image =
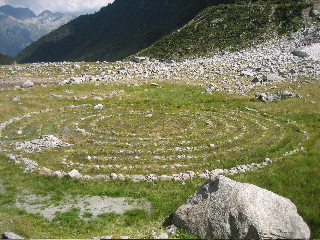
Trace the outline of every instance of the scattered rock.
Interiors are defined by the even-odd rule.
[[[31,172],[35,170],[38,170],[38,164],[35,162],[27,158],[23,158],[22,160],[23,160],[24,169],[25,168],[23,173],[26,173]]]
[[[268,92],[262,93],[258,92],[255,94],[255,98],[262,101],[266,102],[271,101],[277,101],[282,100],[287,98],[296,96],[299,97],[302,95],[298,94],[295,95],[295,94],[286,90],[282,92],[278,92],[274,94],[269,94]]]
[[[47,168],[44,167],[40,169],[42,170],[39,171],[39,174],[52,174],[52,170],[51,170]]]
[[[25,152],[30,153],[32,153],[36,151],[40,151],[43,149],[48,148],[65,147],[74,146],[71,144],[63,142],[52,135],[43,135],[36,139],[35,139],[31,141],[18,142],[14,142],[10,143],[11,145],[15,147],[16,150],[25,150]]]
[[[94,99],[92,100],[96,100],[101,101],[104,99],[101,97],[96,96],[92,98]]]
[[[50,95],[55,98],[62,99],[64,97],[62,95],[58,95],[51,93]]]
[[[25,239],[20,236],[12,232],[6,232],[2,234],[2,239]]]
[[[304,58],[309,56],[309,54],[303,51],[296,50],[292,52],[293,55]]]
[[[98,104],[94,106],[94,110],[99,110],[103,109],[104,105],[103,107],[103,104]]]
[[[32,81],[28,80],[22,84],[21,87],[26,88],[35,86],[34,85],[34,83]]]
[[[149,62],[149,58],[147,57],[134,57],[134,60],[133,61],[137,63],[145,63]]]
[[[59,171],[55,171],[53,174],[53,175],[58,177],[59,178],[64,177],[62,176],[67,175],[63,172]]]
[[[154,239],[168,239],[168,234],[165,233],[161,233],[159,236],[155,236]]]
[[[167,227],[166,228],[166,233],[173,235],[176,235],[177,227],[173,224]]]
[[[72,178],[80,179],[82,176],[78,171],[79,170],[74,169],[68,173],[67,176],[71,177]]]
[[[268,238],[275,239],[281,238],[298,239],[308,239],[310,236],[310,231],[307,225],[298,214],[296,206],[289,200],[274,193],[251,184],[236,182],[224,176],[215,176],[204,183],[193,195],[189,197],[185,204],[178,208],[173,217],[176,226],[187,230],[193,234],[202,238],[213,238],[228,239],[232,238],[241,239],[264,239]]]
[[[282,78],[278,75],[274,73],[269,73],[271,74],[266,74],[268,75],[264,77],[263,80],[263,81],[272,82],[282,82],[283,80],[283,78]]]
[[[11,100],[14,101],[20,101],[20,96],[16,96]]]

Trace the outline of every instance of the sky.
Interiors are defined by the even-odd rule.
[[[0,0],[0,6],[6,5],[10,5],[14,7],[18,7],[27,8],[31,9],[36,15],[38,15],[45,10],[49,10],[53,12],[71,13],[77,16],[89,13],[93,13],[100,10],[101,7],[105,6],[114,1],[115,0]]]

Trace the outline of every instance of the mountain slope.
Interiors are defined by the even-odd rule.
[[[74,18],[74,16],[70,14],[54,13],[49,12],[51,11],[45,11],[38,16],[35,15],[30,9],[26,8],[14,8],[7,5],[0,7],[0,51],[12,57],[16,56],[21,50],[32,42],[38,39],[49,32],[68,22]]]
[[[6,55],[0,53],[0,65],[9,65],[13,63],[14,61],[14,59],[13,58]]]
[[[288,1],[282,5],[271,1],[267,4],[260,1],[249,5],[223,5],[210,7],[203,11],[194,19],[181,29],[167,36],[148,48],[143,50],[135,55],[142,56],[148,56],[152,58],[163,59],[178,59],[183,57],[206,56],[218,51],[232,51],[243,48],[251,44],[254,44],[276,36],[285,34],[298,29],[302,27],[305,22],[304,12],[308,15],[312,4],[298,1]]]
[[[151,0],[147,1],[135,0],[117,0],[103,8],[98,12],[94,14],[81,16],[40,39],[26,48],[18,55],[17,60],[21,62],[58,61],[70,60],[71,61],[91,61],[102,60],[113,61],[122,59],[141,50],[150,45],[160,38],[168,34],[181,27],[193,18],[202,10],[208,6],[223,3],[233,2],[230,0],[173,0],[169,1],[159,0]]]

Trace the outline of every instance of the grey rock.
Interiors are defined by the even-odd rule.
[[[78,70],[82,67],[78,64],[74,64],[73,67],[73,69]]]
[[[96,237],[91,238],[94,239],[112,239],[113,235],[108,236]]]
[[[62,173],[64,172],[56,171],[52,173],[54,174],[53,175],[58,177],[59,178],[63,177],[65,174]]]
[[[145,176],[141,175],[132,175],[131,177],[133,180],[142,181],[146,180]]]
[[[309,54],[303,51],[296,50],[292,52],[293,55],[304,58],[304,57],[308,57],[309,55]]]
[[[35,170],[38,170],[38,164],[35,162],[27,158],[23,158],[22,160],[23,160],[24,169],[25,168],[23,173],[26,173],[31,172]]]
[[[274,73],[270,73],[269,75],[268,73],[264,80],[268,81],[269,82],[282,82],[283,80],[280,76]]]
[[[51,93],[50,95],[55,98],[62,99],[64,97],[62,95],[58,95]]]
[[[2,235],[2,239],[25,239],[20,236],[12,232],[4,232]]]
[[[68,173],[67,176],[71,177],[72,178],[80,179],[82,176],[78,171],[79,170],[74,169]]]
[[[177,227],[173,224],[167,227],[166,228],[166,233],[173,235],[176,235]]]
[[[250,81],[253,83],[261,82],[262,80],[257,77],[255,77]]]
[[[102,101],[104,99],[101,97],[96,96],[92,98],[94,99],[92,100],[97,100]]]
[[[20,96],[16,96],[11,100],[14,101],[20,101]]]
[[[83,79],[81,78],[75,77],[71,77],[67,83],[73,85],[75,85],[79,84],[83,82]]]
[[[239,239],[276,239],[280,238],[299,239],[308,239],[310,236],[310,231],[307,225],[298,214],[296,206],[289,200],[274,193],[251,184],[236,182],[224,176],[215,176],[208,180],[180,207],[176,211],[173,218],[175,226],[188,230],[193,234],[202,238]]]
[[[164,233],[162,233],[158,236],[154,237],[154,239],[168,239],[168,234]]]
[[[98,104],[94,106],[94,110],[99,110],[103,109],[104,105],[103,107],[103,104]]]
[[[110,178],[113,179],[117,179],[118,175],[117,177],[117,174],[113,173],[110,173]]]
[[[32,81],[28,80],[22,84],[21,87],[26,88],[35,86],[34,85],[34,83]]]
[[[134,60],[133,61],[137,63],[145,63],[149,62],[149,58],[147,57],[134,57]]]
[[[274,94],[269,94],[268,92],[262,93],[258,92],[255,94],[255,98],[262,101],[266,102],[271,101],[277,101],[282,100],[287,98],[297,96],[293,94],[293,93],[286,90],[282,92],[278,92]]]

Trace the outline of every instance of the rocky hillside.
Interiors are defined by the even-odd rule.
[[[152,0],[148,1],[132,0],[116,0],[95,14],[81,16],[40,39],[26,48],[18,55],[17,60],[22,63],[29,62],[54,61],[93,61],[102,60],[111,61],[120,60],[128,56],[136,53],[149,46],[161,38],[182,27],[195,17],[197,14],[208,6],[233,2],[233,0],[209,0],[205,1],[201,0],[176,0],[166,1]]]
[[[26,8],[15,8],[8,5],[0,7],[0,52],[1,52],[14,58],[21,50],[34,41],[38,40],[39,38],[75,18],[72,14],[53,13],[47,10],[36,16],[30,9]]]
[[[158,59],[177,59],[186,57],[203,56],[207,56],[213,53],[238,50],[251,45],[255,45],[269,39],[291,33],[296,30],[311,23],[311,19],[317,15],[318,11],[314,9],[312,4],[302,1],[263,1],[265,2],[258,1],[251,4],[238,4],[213,6],[208,8],[202,12],[194,19],[182,28],[167,36],[159,41],[155,44],[137,54],[139,56],[146,56]]]

